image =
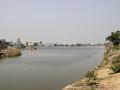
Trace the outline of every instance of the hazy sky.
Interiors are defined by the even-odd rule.
[[[15,41],[17,37],[22,38],[20,39],[24,41],[28,40],[32,40],[50,42],[104,42],[105,37],[112,31],[114,31],[120,29],[120,0],[0,0],[0,39],[4,38],[8,40],[12,40]]]

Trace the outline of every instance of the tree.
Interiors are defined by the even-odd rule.
[[[106,40],[110,41],[115,45],[113,46],[118,46],[120,43],[120,31],[115,31],[117,32],[111,32],[111,35],[106,38]]]

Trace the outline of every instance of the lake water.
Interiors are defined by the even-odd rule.
[[[84,77],[84,75],[87,71],[93,69],[98,63],[99,65],[101,61],[103,56],[104,51],[104,47],[100,46],[88,46],[90,47],[84,46],[80,46],[82,47],[52,47],[40,48],[40,49],[35,51],[25,50],[22,52],[23,54],[22,56],[18,57],[1,59],[0,62],[0,90],[60,90],[67,85],[70,84],[74,83],[74,82],[79,80]]]

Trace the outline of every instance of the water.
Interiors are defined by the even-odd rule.
[[[23,54],[22,56],[18,57],[1,59],[0,62],[0,90],[60,90],[65,86],[79,80],[84,77],[84,75],[87,71],[92,69],[98,64],[101,62],[104,51],[104,47],[99,46],[95,47],[90,46],[88,47],[82,46],[84,47],[54,47],[40,48],[40,50],[32,51],[27,50],[22,52]]]

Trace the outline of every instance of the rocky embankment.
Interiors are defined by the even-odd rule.
[[[117,47],[109,45],[109,46],[106,47],[106,51],[104,55],[103,62],[102,60],[101,65],[98,65],[93,71],[89,71],[86,73],[86,77],[82,80],[74,83],[74,84],[66,86],[63,90],[120,90],[120,48],[118,45]]]
[[[10,57],[19,56],[21,55],[21,50],[17,48],[9,47],[7,47],[7,48],[0,51],[0,58]]]

